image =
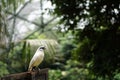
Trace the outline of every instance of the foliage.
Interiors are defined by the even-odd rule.
[[[65,68],[65,70],[59,70],[61,69],[54,70],[50,70],[49,73],[49,79],[52,80],[88,80],[86,79],[92,80],[91,75],[90,77],[88,69],[82,68],[80,68],[80,63],[78,61],[74,60],[68,60],[66,65],[64,66]]]
[[[72,30],[74,33],[75,39],[74,39],[78,45],[76,49],[73,53],[77,54],[75,55],[76,59],[80,61],[81,60],[85,62],[86,63],[92,62],[90,67],[88,68],[97,76],[102,76],[104,79],[107,75],[109,78],[109,79],[113,79],[114,73],[117,69],[118,71],[120,70],[120,66],[119,64],[120,58],[117,56],[120,56],[119,51],[120,53],[120,46],[119,48],[120,42],[118,41],[120,38],[120,11],[119,4],[120,6],[120,1],[116,0],[115,1],[109,0],[68,0],[51,0],[51,2],[55,5],[56,5],[54,13],[61,17],[61,23],[65,25],[65,29]],[[84,26],[81,30],[81,26],[77,24],[83,24],[80,22],[84,22]],[[87,39],[87,43],[86,41]]]
[[[57,0],[51,0],[52,3],[56,5],[55,9],[55,13],[59,16],[63,16],[62,19],[63,20],[65,21],[66,25],[70,26],[69,29],[74,29],[76,27],[77,23],[78,22],[82,19],[87,19],[89,23],[87,24],[92,24],[88,27],[85,28],[92,28],[90,27],[94,28],[93,27],[97,29],[98,27],[98,30],[101,26],[105,27],[109,27],[116,26],[117,29],[119,26],[119,16],[120,18],[119,11],[119,6],[120,2],[118,0],[114,1],[111,0],[109,3],[109,0],[98,0],[100,1],[96,0],[73,0],[75,1],[71,0],[61,0],[63,1]]]
[[[115,80],[120,80],[120,73],[116,73],[114,77]]]
[[[7,64],[4,63],[0,61],[0,77],[4,75],[9,73],[7,69]]]

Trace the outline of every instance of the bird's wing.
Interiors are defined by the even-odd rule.
[[[30,70],[31,71],[35,61],[32,57],[32,61],[31,59],[28,70]]]
[[[37,57],[36,53],[35,53],[30,62],[29,67],[28,69],[32,69],[32,66],[33,68],[36,61]]]

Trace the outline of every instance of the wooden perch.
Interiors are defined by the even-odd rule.
[[[12,74],[2,77],[0,80],[48,80],[48,68],[44,69],[39,70],[41,71],[28,72],[24,72],[15,74]]]

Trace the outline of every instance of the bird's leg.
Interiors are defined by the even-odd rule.
[[[40,72],[40,68],[39,67],[35,67],[35,70],[39,72]]]
[[[40,72],[40,68],[38,68],[39,73]]]
[[[33,67],[32,71],[40,71],[40,68],[38,67]]]
[[[32,71],[36,71],[36,67],[34,67],[33,66]]]

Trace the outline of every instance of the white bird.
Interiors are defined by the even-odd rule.
[[[44,51],[45,47],[44,46],[40,46],[42,47],[39,47],[34,55],[31,60],[29,66],[28,71],[33,71],[31,70],[35,67],[38,67],[41,62],[43,61],[44,57]]]

